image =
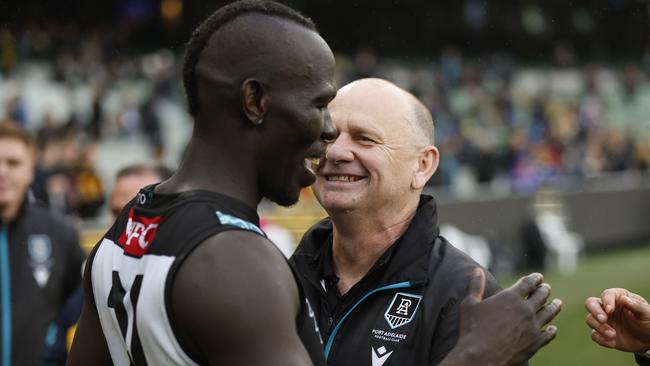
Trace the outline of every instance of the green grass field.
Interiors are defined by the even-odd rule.
[[[530,366],[615,366],[636,365],[631,354],[602,348],[590,340],[590,330],[584,323],[586,312],[583,305],[585,299],[590,296],[597,296],[606,287],[623,287],[635,292],[650,300],[650,245],[641,248],[629,249],[586,257],[581,261],[578,272],[574,276],[568,277],[552,272],[545,273],[545,278],[552,286],[552,296],[563,299],[563,310],[553,322],[559,329],[557,338],[549,345],[540,351],[530,362]],[[501,280],[504,287],[509,286],[514,280]]]

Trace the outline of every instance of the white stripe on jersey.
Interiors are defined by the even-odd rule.
[[[114,365],[130,365],[131,342],[133,337],[133,324],[134,308],[131,302],[131,289],[137,275],[143,275],[142,282],[135,312],[136,318],[136,327],[148,365],[185,365],[198,366],[182,349],[173,332],[169,320],[165,303],[165,289],[168,273],[176,257],[147,254],[140,258],[134,258],[123,254],[123,249],[111,240],[104,238],[93,259],[91,277],[94,296],[101,324]],[[108,305],[109,294],[113,285],[112,272],[117,270],[121,284],[126,291],[123,302],[127,315],[127,327],[126,342],[122,335],[115,310]]]

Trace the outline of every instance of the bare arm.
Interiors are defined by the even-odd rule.
[[[71,349],[67,359],[66,366],[87,365],[113,365],[107,344],[103,334],[91,288],[91,260],[94,256],[94,250],[90,256],[84,271],[83,282],[84,302]]]
[[[471,280],[469,295],[461,304],[460,335],[456,346],[439,366],[465,366],[474,365],[497,366],[518,366],[523,364],[541,348],[550,342],[555,337],[557,330],[553,325],[542,331],[542,327],[554,318],[561,310],[561,302],[557,299],[550,303],[545,304],[550,292],[550,285],[542,283],[543,279],[542,274],[532,274],[522,278],[514,285],[482,301],[485,284],[485,275],[482,270],[476,269]]]
[[[286,261],[267,239],[246,231],[228,231],[211,237],[202,244],[185,260],[176,277],[172,290],[174,321],[191,350],[205,359],[212,365],[222,364],[233,365],[280,365],[284,366],[311,365],[310,359],[297,334],[296,319],[300,305],[296,283]]]

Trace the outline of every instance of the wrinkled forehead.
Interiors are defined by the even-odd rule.
[[[403,136],[414,137],[415,131],[414,115],[412,106],[404,96],[391,91],[366,89],[368,88],[349,90],[342,88],[329,106],[330,113],[334,122],[339,129],[347,129],[364,130],[394,136]]]

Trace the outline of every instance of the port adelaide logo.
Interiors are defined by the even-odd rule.
[[[413,320],[422,297],[422,296],[398,292],[394,296],[387,310],[384,315],[384,317],[393,330],[394,329],[409,323]]]

